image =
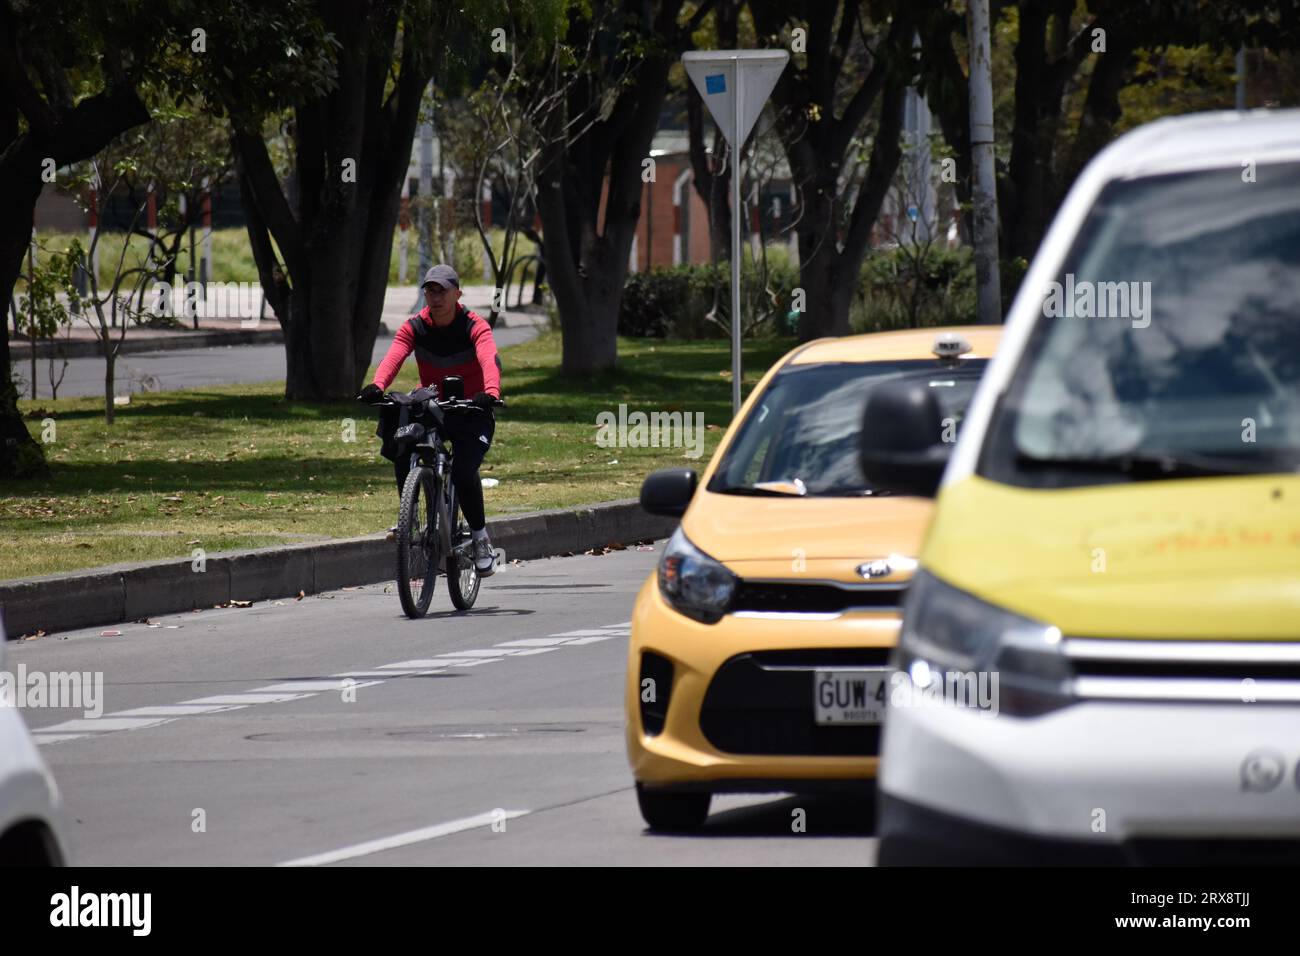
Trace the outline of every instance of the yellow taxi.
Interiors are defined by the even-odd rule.
[[[971,396],[1000,338],[1001,328],[971,326],[868,334],[810,342],[794,349],[765,374],[744,404],[702,476],[683,468],[654,472],[643,484],[640,503],[649,512],[683,519],[634,603],[626,685],[627,749],[642,816],[652,829],[685,830],[704,823],[713,792],[801,791],[869,786],[876,773],[891,650],[896,642],[902,601],[933,506],[925,497],[895,496],[866,484],[859,459],[863,405],[873,389],[885,383],[915,383],[935,397],[943,413],[939,434],[915,436],[917,448],[954,441]]]

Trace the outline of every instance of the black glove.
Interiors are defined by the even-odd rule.
[[[484,391],[480,391],[470,400],[473,404],[485,410],[490,410],[496,405],[496,399],[488,393]]]
[[[382,400],[384,396],[383,390],[376,384],[372,382],[364,387],[357,397],[356,401],[368,404],[375,404]]]

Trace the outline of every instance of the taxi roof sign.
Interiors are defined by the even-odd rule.
[[[937,335],[931,352],[940,359],[956,359],[972,351],[972,347],[966,339],[958,333],[952,332],[947,332]]]

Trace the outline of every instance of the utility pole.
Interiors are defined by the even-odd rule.
[[[973,212],[974,258],[976,272],[978,320],[980,324],[999,324],[1002,320],[998,250],[998,218],[994,151],[989,0],[968,0],[968,23],[970,70],[970,120],[973,175]]]

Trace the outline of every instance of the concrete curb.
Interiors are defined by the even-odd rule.
[[[323,592],[344,587],[391,581],[395,575],[395,545],[379,535],[357,538],[207,555],[201,572],[189,559],[118,565],[0,583],[0,616],[11,639],[40,630],[49,633],[212,607],[234,600],[257,601]],[[528,560],[666,536],[674,531],[677,520],[647,514],[631,499],[573,508],[538,512],[490,520],[488,526],[495,547],[504,551],[507,560]]]

